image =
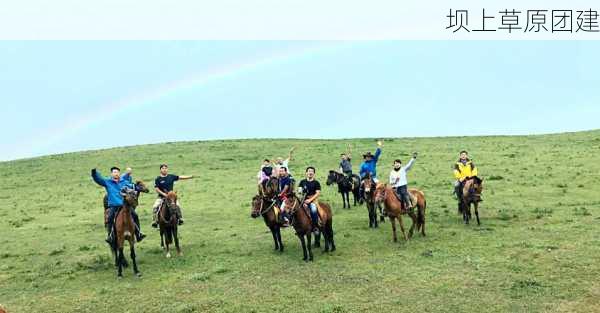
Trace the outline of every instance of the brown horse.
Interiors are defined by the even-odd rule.
[[[263,184],[259,186],[259,194],[253,197],[252,202],[252,208],[251,217],[256,218],[259,216],[263,216],[265,224],[270,230],[275,244],[275,250],[282,252],[284,251],[284,246],[282,242],[281,234],[280,230],[281,226],[275,213],[276,202],[275,198],[278,187],[278,178],[271,178]]]
[[[474,176],[466,179],[463,186],[462,191],[462,196],[459,200],[459,208],[461,208],[461,212],[463,215],[463,221],[468,225],[471,218],[471,204],[473,204],[477,222],[478,225],[480,225],[480,221],[478,209],[479,202],[481,202],[481,195],[483,188],[483,180],[478,177]]]
[[[416,216],[412,208],[407,209],[403,201],[400,201],[391,187],[386,184],[378,184],[375,193],[375,199],[377,203],[383,203],[388,216],[391,220],[393,235],[393,241],[397,243],[397,238],[395,220],[398,219],[403,236],[406,241],[412,236],[416,225],[417,231],[421,231],[422,235],[425,236],[425,222],[426,200],[423,192],[417,189],[411,188],[410,187],[409,192],[416,200],[417,212]],[[405,231],[401,215],[403,214],[408,214],[411,218],[413,222],[409,231],[408,237]]]
[[[369,228],[378,228],[378,223],[376,206],[380,208],[380,204],[376,203],[374,195],[375,195],[376,184],[369,174],[367,174],[361,183],[361,187],[363,191],[363,197],[367,207],[369,216]],[[385,221],[383,214],[380,215],[381,222]]]
[[[125,258],[119,260],[118,255],[118,250],[116,242],[113,237],[113,242],[110,244],[111,252],[115,261],[115,267],[119,266],[118,262],[120,261],[123,267],[128,267],[128,264]],[[142,181],[136,181],[134,188],[136,192],[136,196],[138,199],[141,192],[146,193],[150,191]],[[109,208],[108,205],[108,198],[106,194],[103,199],[104,215],[104,224],[106,228],[108,221]],[[132,207],[133,211],[137,206],[137,201],[134,207]]]
[[[290,199],[289,197],[287,204],[290,209],[290,214],[292,217],[292,224],[301,243],[303,251],[303,261],[313,261],[313,257],[311,244],[313,225],[310,215],[309,210],[297,196],[293,195]],[[336,250],[332,225],[332,212],[330,206],[324,202],[318,201],[318,212],[321,222],[318,228],[320,232],[319,234],[315,236],[315,247],[320,247],[320,233],[324,234],[325,244],[324,252],[332,252]]]
[[[117,212],[115,220],[116,248],[118,251],[115,262],[118,266],[118,277],[122,279],[122,269],[125,262],[125,258],[123,252],[124,243],[127,239],[129,243],[130,249],[130,254],[132,261],[134,274],[139,277],[142,276],[137,267],[135,250],[134,246],[135,240],[135,224],[131,215],[131,211],[138,206],[139,191],[134,189],[126,188],[121,191],[121,195],[123,198],[123,207]]]
[[[169,248],[169,246],[174,240],[178,256],[183,256],[179,245],[178,230],[178,223],[176,214],[177,196],[174,191],[167,192],[167,197],[163,200],[159,208],[158,217],[159,226],[161,241],[161,246],[166,252],[166,257],[170,259],[171,255]]]

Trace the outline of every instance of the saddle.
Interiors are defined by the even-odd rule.
[[[417,203],[418,200],[412,193],[408,192],[410,201],[410,207],[406,210],[414,208]],[[401,202],[403,201],[400,197],[400,195],[394,191],[395,192],[393,192],[396,197],[397,200]]]

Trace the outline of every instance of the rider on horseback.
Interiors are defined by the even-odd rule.
[[[281,158],[283,157],[278,157],[276,158],[274,175],[277,176],[279,175],[279,169],[283,167],[285,167],[286,168],[289,175],[291,177],[292,175],[289,169],[289,161],[292,160],[292,155],[296,147],[292,147],[290,150],[286,159]]]
[[[152,227],[157,228],[157,220],[158,211],[164,200],[167,196],[168,192],[173,191],[175,181],[182,180],[192,179],[194,177],[192,175],[186,176],[181,175],[181,176],[170,174],[168,174],[168,164],[160,164],[160,174],[155,180],[155,189],[158,194],[158,197],[155,202],[153,206],[153,218]],[[177,199],[176,206],[176,215],[178,220],[178,224],[181,225],[185,222],[182,217],[179,201]]]
[[[316,171],[314,167],[310,166],[306,170],[306,179],[304,179],[300,182],[299,187],[304,195],[304,207],[310,208],[310,215],[312,222],[313,228],[313,232],[315,235],[319,234],[318,225],[318,213],[316,204],[320,195],[321,191],[321,186],[319,182],[315,179],[315,173]]]
[[[454,193],[455,193],[460,202],[462,198],[463,194],[463,189],[465,181],[469,179],[478,175],[478,171],[473,162],[468,158],[468,152],[464,150],[460,152],[459,160],[455,163],[454,168],[454,176],[456,180],[454,185],[455,189]]]
[[[406,166],[403,167],[400,159],[395,159],[393,169],[390,174],[390,184],[394,189],[400,200],[404,202],[405,206],[407,209],[412,207],[412,202],[408,192],[407,183],[407,173],[411,168],[415,161],[417,156],[417,152],[413,152],[413,156]]]
[[[378,141],[377,144],[378,146],[374,155],[369,152],[363,155],[364,160],[360,167],[360,173],[361,183],[369,173],[370,176],[376,184],[378,182],[377,178],[376,169],[377,163],[379,158],[381,154],[381,147],[383,146],[382,141]],[[363,184],[361,184],[360,193],[360,198],[363,199],[364,197],[364,191]]]
[[[340,172],[346,175],[347,175],[348,178],[352,179],[352,175],[351,152],[351,147],[349,144],[347,153],[342,153],[341,156],[340,168]]]
[[[264,159],[260,169],[257,175],[258,183],[259,186],[263,186],[263,188],[265,183],[273,174],[273,168],[269,159]]]
[[[106,240],[109,244],[112,242],[111,237],[116,214],[123,205],[123,197],[120,192],[124,188],[134,188],[131,178],[131,168],[126,168],[126,172],[122,177],[120,174],[120,169],[115,166],[111,168],[111,178],[103,177],[95,168],[91,170],[91,175],[94,181],[99,185],[105,188],[107,194],[109,215],[108,213],[107,228],[108,235]],[[131,214],[136,226],[136,238],[138,242],[142,241],[145,237],[140,228],[138,215],[135,210],[131,210]]]
[[[278,198],[278,204],[280,208],[280,219],[284,222],[284,226],[289,226],[289,215],[286,209],[286,201],[293,189],[291,179],[288,173],[288,169],[285,167],[279,167],[279,175]]]

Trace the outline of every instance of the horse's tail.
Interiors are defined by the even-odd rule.
[[[423,199],[423,207],[418,209],[417,216],[417,221],[420,228],[425,222],[425,213],[427,204],[425,199]]]

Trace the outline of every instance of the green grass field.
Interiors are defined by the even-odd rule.
[[[297,178],[308,164],[316,166],[318,179],[324,184],[327,171],[337,167],[339,153],[351,142],[357,154],[375,148],[375,140],[247,140],[170,143],[67,154],[0,163],[2,176],[0,244],[0,303],[11,312],[600,312],[600,240],[599,236],[600,210],[600,131],[540,136],[386,139],[378,169],[380,177],[387,177],[394,158],[407,159],[413,150],[421,154],[409,176],[410,185],[424,190],[428,200],[427,237],[416,236],[409,242],[392,243],[389,222],[374,230],[368,228],[368,218],[365,206],[343,210],[335,187],[325,187],[323,199],[333,205],[337,251],[329,255],[316,251],[314,263],[303,263],[299,241],[290,228],[282,231],[286,250],[283,254],[274,251],[271,236],[261,219],[250,219],[250,201],[256,190],[255,179],[262,158],[284,155],[292,145],[298,148],[290,167]],[[107,176],[110,165],[133,166],[135,178],[152,183],[162,162],[168,163],[174,174],[194,174],[200,178],[176,183],[187,224],[180,229],[184,256],[166,259],[159,247],[159,233],[150,228],[153,194],[142,195],[138,209],[148,239],[136,246],[142,279],[134,278],[130,267],[118,282],[103,231],[101,201],[104,190],[92,182],[89,171],[96,166]],[[451,192],[451,167],[461,149],[469,150],[485,182],[481,227],[461,224]],[[353,161],[356,170],[359,159]]]

